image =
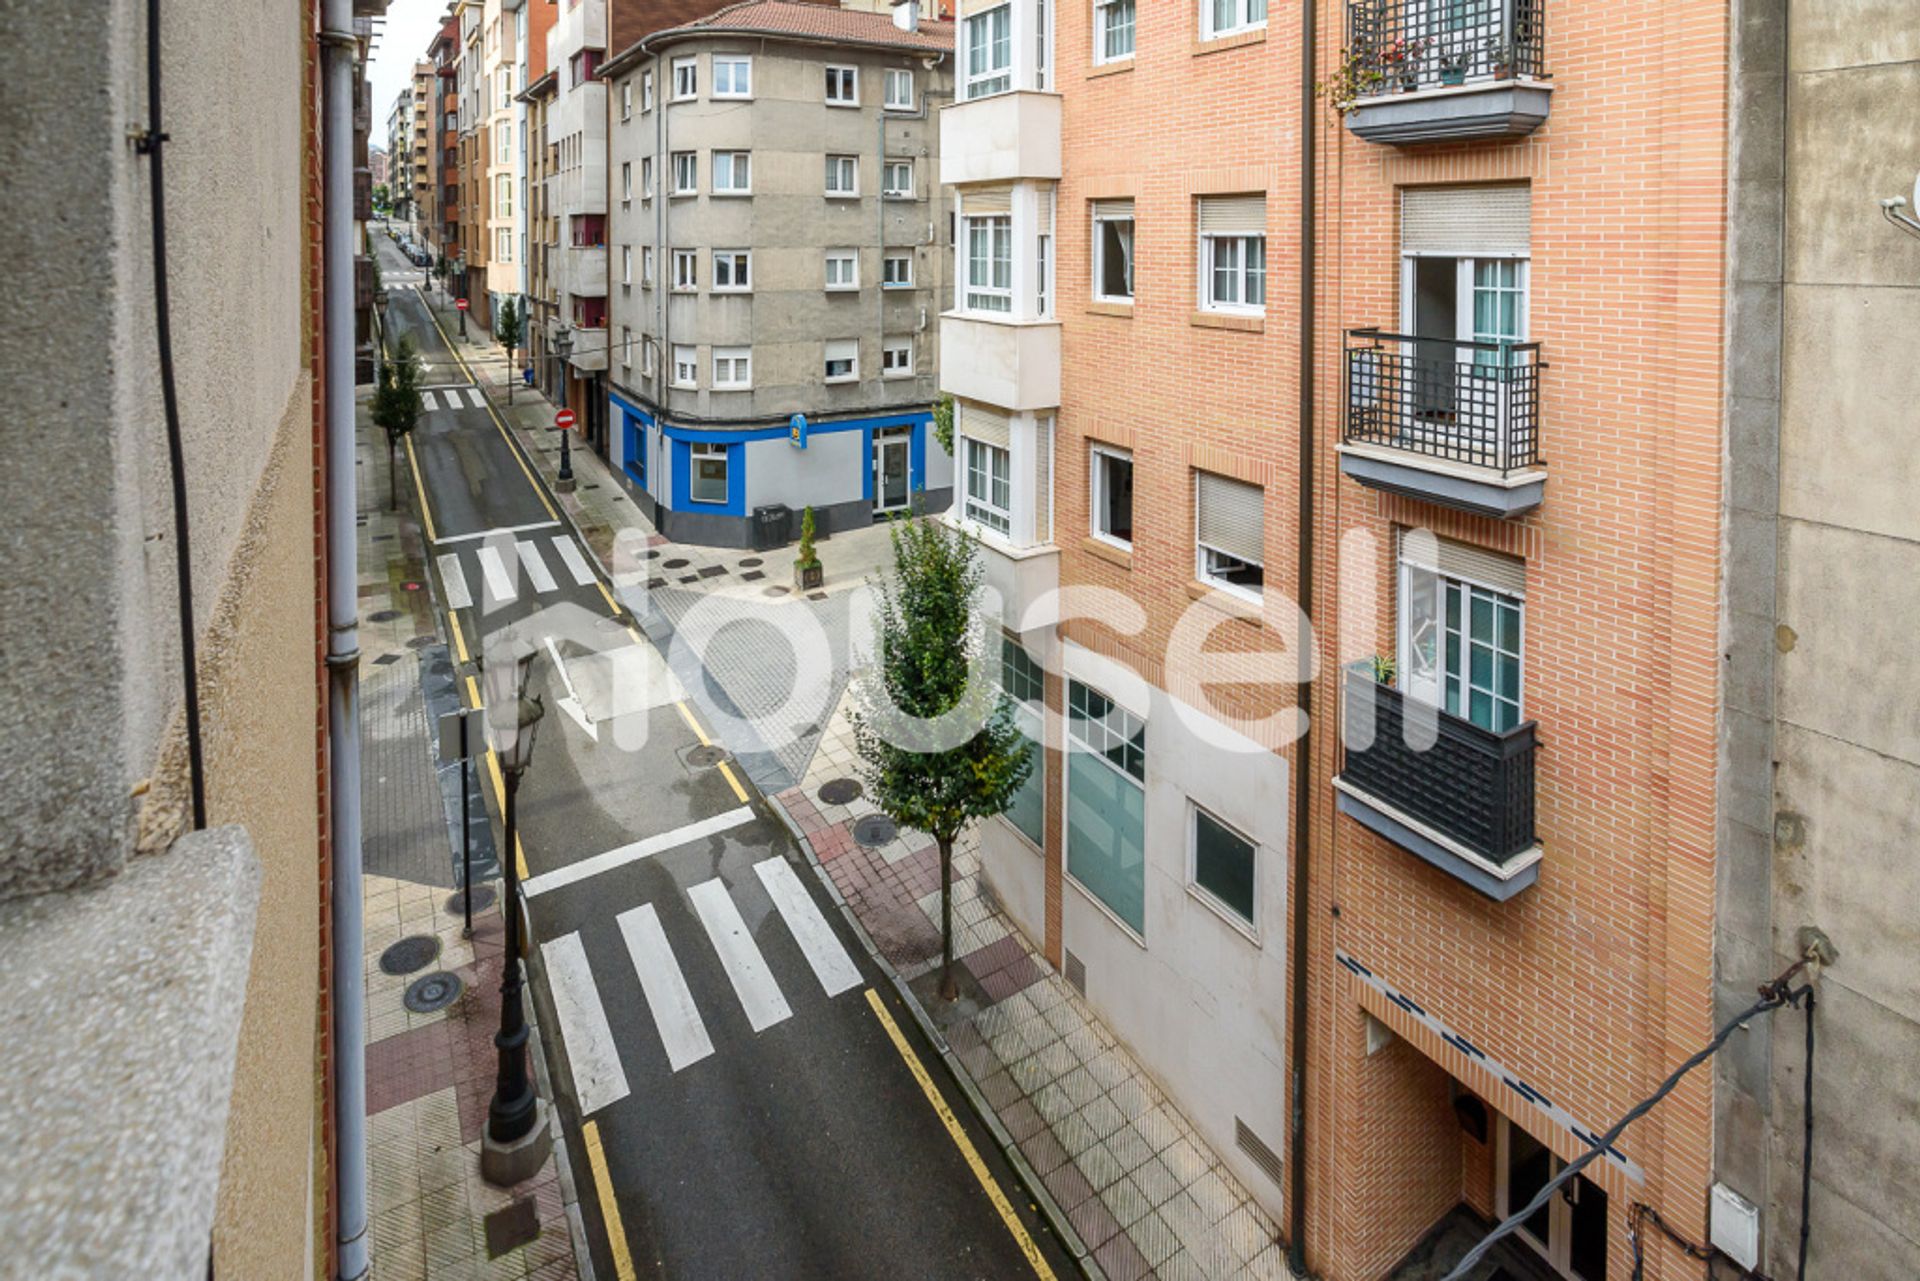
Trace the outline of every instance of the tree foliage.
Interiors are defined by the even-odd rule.
[[[381,365],[370,407],[372,421],[386,433],[389,454],[390,510],[398,505],[395,485],[395,452],[401,440],[415,428],[424,406],[420,388],[422,366],[411,336],[402,336],[387,360]]]
[[[501,344],[507,348],[510,354],[518,348],[523,338],[523,320],[517,298],[509,297],[502,303],[495,316],[494,325],[495,336]]]

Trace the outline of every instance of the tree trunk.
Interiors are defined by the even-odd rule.
[[[939,988],[940,998],[949,1002],[957,998],[958,992],[957,984],[953,974],[953,941],[951,907],[952,865],[953,838],[949,837],[937,837],[941,868],[942,960],[942,973]]]
[[[389,455],[389,480],[390,484],[389,505],[390,512],[397,510],[397,471],[395,441],[390,433],[388,437]]]

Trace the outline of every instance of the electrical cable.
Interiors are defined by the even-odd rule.
[[[1800,1220],[1797,1274],[1799,1281],[1806,1281],[1810,1226],[1811,1162],[1814,1125],[1813,1096],[1813,1079],[1815,1048],[1814,1016],[1816,999],[1810,984],[1805,990],[1806,1008],[1804,1079],[1804,1123]]]
[[[151,183],[150,203],[153,256],[155,327],[173,501],[183,690],[193,830],[206,827],[204,763],[201,736],[188,503],[183,444],[172,348],[165,219],[163,146],[170,138],[162,129],[162,60],[159,0],[146,0],[148,120],[145,131],[136,138],[135,151],[148,157]]]

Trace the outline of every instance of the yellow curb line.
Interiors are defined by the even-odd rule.
[[[470,660],[469,655],[462,631],[455,611],[449,608],[447,612],[447,616],[453,636],[457,657],[460,664],[465,666]]]
[[[428,542],[432,543],[437,541],[435,528],[427,501],[421,471],[418,465],[411,437],[410,433],[403,438],[421,505],[422,518],[425,524]]]
[[[975,1148],[920,1059],[911,1047],[875,990],[869,987],[865,993],[868,1002],[936,1113],[1038,1277],[1046,1281],[1055,1281],[1055,1274]]]
[[[584,1142],[616,1272],[619,1281],[635,1281],[636,1275],[608,1172],[603,1148],[595,1120],[585,1120],[582,1129]]]
[[[677,710],[703,746],[711,746],[711,739],[696,719],[685,700],[675,704]],[[745,804],[750,802],[750,797],[728,764],[724,761],[719,764],[719,769],[741,803]]]
[[[505,811],[505,788],[496,753],[489,747],[485,750],[484,757],[493,786],[498,810],[503,816]],[[530,879],[522,842],[517,831],[514,840],[514,853],[517,875],[522,881]],[[468,675],[465,680],[470,706],[477,709],[483,706],[475,677]]]

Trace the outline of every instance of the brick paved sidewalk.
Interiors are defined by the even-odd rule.
[[[497,905],[475,913],[473,939],[463,938],[454,846],[422,686],[432,664],[446,661],[428,589],[421,538],[404,485],[411,482],[401,451],[402,511],[389,513],[385,438],[368,423],[362,403],[359,440],[361,512],[359,558],[362,664],[363,815],[368,872],[363,883],[367,1017],[367,1096],[373,1276],[381,1281],[524,1281],[576,1281],[575,1244],[579,1220],[563,1161],[551,1160],[536,1178],[510,1189],[493,1188],[479,1174],[480,1141],[493,1084],[503,925]],[[437,1012],[415,1013],[404,1004],[409,988],[431,977],[458,982],[461,994]],[[403,938],[423,939],[420,962],[397,976],[381,969],[382,953]]]

